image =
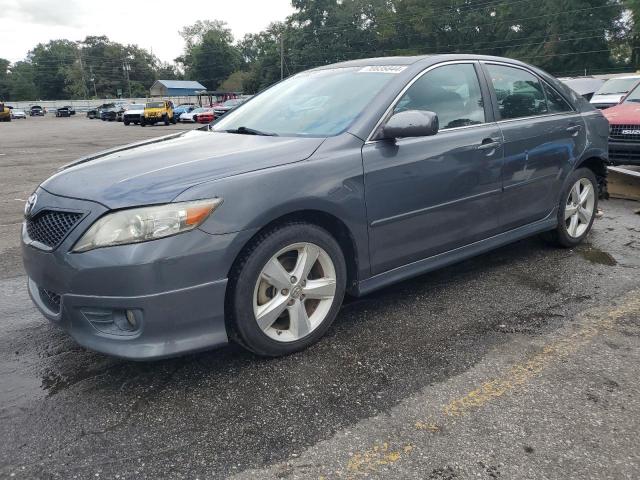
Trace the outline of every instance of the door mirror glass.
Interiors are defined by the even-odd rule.
[[[438,115],[434,112],[423,110],[407,110],[393,115],[385,125],[382,131],[382,137],[388,139],[431,136],[437,134],[439,129],[439,124]]]

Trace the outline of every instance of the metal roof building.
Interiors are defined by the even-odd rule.
[[[156,80],[150,89],[150,94],[152,97],[159,96],[192,96],[197,95],[197,93],[207,89],[198,82],[194,81],[170,80]]]

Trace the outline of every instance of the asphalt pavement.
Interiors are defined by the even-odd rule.
[[[349,299],[324,340],[306,351],[281,359],[264,360],[233,346],[209,352],[151,363],[136,363],[111,358],[81,348],[39,314],[28,299],[19,251],[19,232],[24,200],[45,177],[70,160],[101,149],[194,126],[130,127],[78,117],[70,118],[32,118],[0,125],[0,436],[0,478],[53,479],[61,478],[174,479],[331,479],[335,478],[450,479],[640,479],[640,219],[638,202],[612,200],[601,203],[605,213],[584,245],[571,250],[553,248],[536,237],[358,299]]]

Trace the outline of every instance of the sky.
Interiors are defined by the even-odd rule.
[[[111,40],[124,44],[134,44],[152,51],[161,61],[170,62],[182,53],[184,44],[178,32],[183,26],[192,24],[197,20],[221,20],[226,22],[237,40],[242,38],[245,33],[256,33],[267,27],[270,22],[284,20],[293,10],[289,0],[112,0],[0,0],[0,58],[5,58],[13,62],[24,59],[28,51],[38,44],[57,39],[82,40],[89,35],[106,35]]]

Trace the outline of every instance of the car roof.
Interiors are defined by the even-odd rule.
[[[437,54],[433,55],[401,56],[376,57],[353,60],[346,61],[317,67],[311,70],[318,70],[338,68],[360,67],[369,66],[408,66],[416,64],[433,64],[445,61],[468,60],[480,60],[510,63],[516,65],[528,65],[520,61],[509,58],[493,56],[469,54]]]

